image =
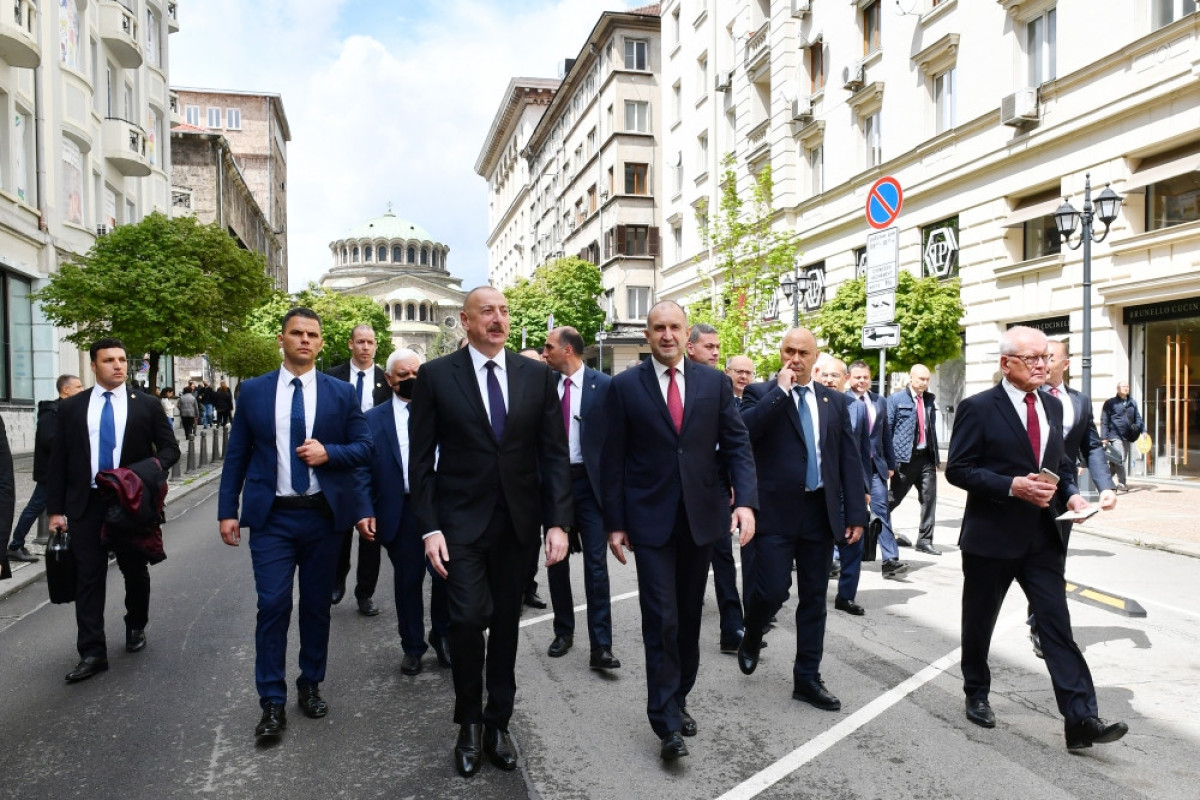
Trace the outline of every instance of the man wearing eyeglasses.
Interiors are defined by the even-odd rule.
[[[1043,651],[1060,713],[1065,718],[1065,740],[1069,751],[1118,740],[1129,730],[1123,722],[1107,723],[1098,717],[1096,694],[1088,666],[1073,638],[1064,589],[1066,539],[1056,518],[1066,510],[1081,511],[1089,505],[1077,492],[1075,463],[1068,457],[1063,436],[1063,404],[1059,399],[1038,389],[1046,382],[1048,338],[1036,329],[1018,326],[1006,331],[1000,343],[1001,383],[959,403],[946,468],[947,480],[968,492],[959,541],[962,554],[963,586],[961,631],[963,675],[967,720],[986,729],[997,724],[989,702],[990,674],[987,661],[991,638],[1006,594],[1014,579],[1021,585],[1037,619]]]
[[[738,355],[727,359],[725,373],[732,381],[735,404],[739,409],[743,409],[743,404],[748,398],[744,398],[744,389],[754,380],[755,372],[754,362],[748,356]]]

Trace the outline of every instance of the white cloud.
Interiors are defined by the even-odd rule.
[[[505,9],[500,3],[445,0],[426,15],[410,10],[401,19],[389,1],[390,18],[375,17],[362,2],[319,0],[207,0],[182,6],[181,32],[172,36],[171,77],[174,85],[262,91],[281,93],[292,131],[288,168],[290,273],[292,289],[316,279],[332,265],[328,244],[357,223],[383,213],[390,200],[397,215],[414,221],[451,248],[448,268],[468,286],[486,282],[486,184],[472,169],[509,79],[515,76],[554,77],[561,59],[575,57],[602,11],[635,5],[612,0],[552,0]]]

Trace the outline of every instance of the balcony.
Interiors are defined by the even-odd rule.
[[[768,118],[751,128],[747,135],[746,161],[752,163],[758,161],[765,155],[769,154],[770,146],[768,135],[771,120]]]
[[[167,11],[167,26],[170,33],[178,32],[180,28],[178,17],[178,2],[170,1],[166,3]]]
[[[103,154],[117,170],[127,177],[144,177],[151,174],[151,167],[147,152],[147,144],[146,133],[141,126],[123,119],[110,117],[103,120]]]
[[[770,29],[769,22],[764,22],[760,28],[750,36],[745,47],[744,64],[748,73],[753,73],[769,65],[770,53],[770,46],[769,39]]]
[[[0,59],[12,67],[35,68],[40,64],[40,47],[37,40],[36,29],[36,7],[32,0],[14,0],[14,10],[11,18],[5,13],[0,13]]]
[[[100,27],[101,37],[121,67],[128,69],[138,69],[145,61],[139,37],[139,26],[136,14],[116,0],[100,0]]]

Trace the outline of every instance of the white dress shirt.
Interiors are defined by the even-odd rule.
[[[1040,444],[1037,461],[1040,466],[1042,462],[1049,435],[1049,426],[1040,393],[1036,390],[1031,393],[1035,399],[1034,407],[1039,423]],[[1028,393],[1018,389],[1005,378],[1001,381],[1003,387],[1014,407],[1023,427],[1027,428],[1027,407],[1025,398]]]
[[[561,376],[570,379],[571,387],[569,433],[569,444],[570,460],[573,465],[583,463],[580,423],[581,411],[582,387],[584,379],[585,367],[581,364],[580,368],[574,373],[568,376]],[[558,395],[561,402],[565,390],[565,381],[561,378],[558,383]]]
[[[664,401],[667,402],[670,379],[668,372],[669,367],[652,357],[651,362],[655,370],[659,385]],[[684,364],[682,358],[679,363],[675,365],[675,379],[679,392],[681,407],[684,407],[686,394],[685,388]]]
[[[295,496],[291,481],[291,410],[294,389],[290,382],[298,376],[302,382],[305,416],[305,439],[312,438],[317,400],[316,370],[311,369],[301,376],[294,375],[281,365],[278,378],[275,405],[275,421],[277,464],[276,496]],[[309,467],[309,495],[320,492],[320,486],[314,470]]]
[[[490,360],[496,364],[495,372],[505,404],[506,412],[509,406],[508,387],[505,358],[506,352],[503,348],[493,357],[486,356],[469,344],[467,347],[476,377],[485,411],[491,422],[491,412],[487,382],[488,371],[485,365]]]
[[[866,406],[869,426],[869,431],[872,431],[875,424],[877,410],[872,399],[868,393],[861,394],[853,393],[851,394],[858,402],[862,403]]]
[[[815,390],[815,384],[811,379],[807,385],[793,384],[790,397],[799,414],[799,388],[806,388],[805,401],[812,423],[814,440],[813,444],[817,457],[817,464],[819,480],[818,489],[823,483],[823,478],[820,477],[821,455],[820,419],[818,405]]]
[[[374,407],[374,401],[373,397],[375,380],[374,363],[365,369],[361,368],[352,361],[350,365],[349,381],[351,385],[357,387],[359,375],[363,375],[363,388],[360,397],[360,409],[365,413]]]
[[[104,392],[112,391],[111,403],[113,408],[116,446],[113,451],[113,467],[120,467],[124,436],[128,414],[128,406],[129,398],[128,391],[123,385],[113,390],[108,390],[98,384],[93,387],[89,403],[87,418],[90,447],[90,463],[92,479],[91,486],[96,487],[95,477],[99,470],[99,441],[101,413],[105,403]]]
[[[409,424],[410,402],[394,394],[392,403],[402,468],[404,491],[406,495],[410,493],[409,478],[408,472],[410,443],[409,442]]]
[[[1065,381],[1056,388],[1058,393],[1056,398],[1062,403],[1063,409],[1063,438],[1066,439],[1076,420],[1076,411],[1073,402],[1067,389]],[[1051,388],[1048,383],[1045,388],[1048,393]]]

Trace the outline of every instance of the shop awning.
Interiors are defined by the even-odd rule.
[[[1063,202],[1062,198],[1057,198],[1034,202],[1026,206],[1020,206],[1011,212],[1009,216],[1001,226],[1006,228],[1019,226],[1027,222],[1043,217],[1052,215]]]
[[[1120,190],[1126,193],[1140,191],[1144,191],[1145,187],[1190,172],[1200,171],[1200,152],[1196,152],[1164,162],[1136,171]]]

